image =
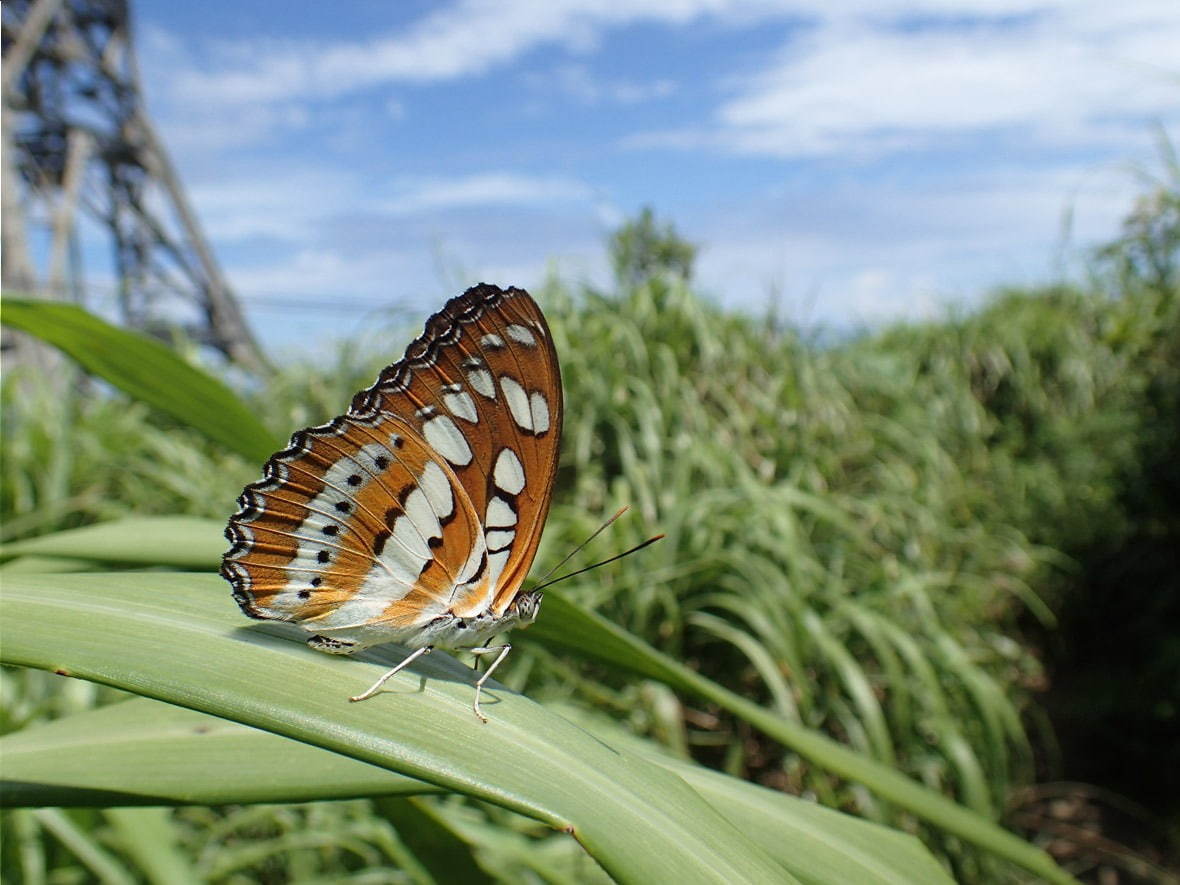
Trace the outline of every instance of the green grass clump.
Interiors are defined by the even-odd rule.
[[[238,479],[253,467],[202,439],[198,434],[153,415],[145,405],[114,396],[88,382],[53,383],[18,370],[7,372],[0,385],[0,430],[4,456],[0,463],[0,537],[9,541],[130,515],[183,513],[220,518],[241,488]]]
[[[966,388],[919,405],[911,403],[913,371],[900,354],[860,356],[858,343],[822,352],[790,336],[769,333],[755,320],[722,312],[677,283],[654,280],[620,297],[547,295],[563,366],[568,411],[559,495],[546,537],[546,559],[574,545],[601,515],[627,503],[636,509],[611,542],[618,549],[658,530],[668,537],[649,551],[582,579],[568,591],[710,678],[800,723],[819,728],[994,818],[1011,784],[1029,776],[1029,748],[1020,720],[1024,683],[1038,672],[1034,658],[1004,633],[1008,615],[1037,600],[1027,583],[1043,558],[1012,525],[982,526],[971,517],[975,477],[951,445],[954,438],[968,437],[982,410]],[[658,734],[673,728],[693,755],[736,773],[888,821],[911,825],[864,793],[770,744],[717,710],[680,710],[669,724],[641,687],[621,685],[613,698],[595,697]],[[537,692],[569,690],[566,681],[540,666],[532,677]],[[596,672],[596,693],[612,678]],[[950,441],[935,429],[954,423]]]
[[[902,325],[821,348],[761,320],[721,309],[693,291],[685,274],[639,276],[612,293],[579,290],[554,279],[539,294],[557,341],[565,383],[566,423],[556,497],[535,573],[542,574],[622,504],[634,508],[596,547],[606,556],[662,531],[661,544],[565,585],[568,594],[729,690],[890,765],[992,819],[1001,819],[1013,793],[1034,780],[1034,749],[1050,748],[1036,704],[1046,680],[1038,646],[1084,597],[1077,575],[1093,551],[1109,552],[1132,539],[1174,538],[1180,366],[1175,189],[1164,189],[1103,254],[1088,287],[1004,292],[975,315],[924,325]],[[261,468],[140,406],[92,386],[47,387],[12,373],[4,379],[0,503],[6,541],[135,513],[228,517],[235,495]],[[725,710],[523,641],[498,676],[542,699],[574,699],[711,766],[920,833],[965,880],[995,880],[1007,868],[782,747]],[[238,875],[302,878],[358,871],[371,861],[413,867],[379,807],[365,803],[181,812],[169,818],[175,844],[205,879],[231,881]],[[378,349],[344,344],[332,369],[292,363],[247,396],[276,435],[333,417],[402,347],[392,336]],[[28,852],[43,833],[95,832],[97,847],[118,842],[104,811],[61,818],[24,812],[7,818],[9,842]],[[532,825],[518,821],[505,831],[502,812],[442,802],[438,807],[472,832],[501,832],[499,862],[512,871]],[[61,712],[32,675],[7,686],[9,728]],[[555,868],[576,877],[577,862],[554,847]],[[1169,673],[1163,651],[1142,672]],[[323,842],[296,837],[314,821]],[[1126,695],[1110,691],[1103,702],[1113,711]]]

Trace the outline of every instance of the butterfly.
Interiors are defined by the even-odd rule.
[[[245,487],[225,533],[231,545],[220,568],[244,613],[253,618],[293,622],[312,633],[307,644],[323,652],[346,655],[380,643],[397,642],[413,652],[353,701],[372,697],[390,677],[435,647],[498,654],[476,683],[474,712],[481,721],[480,690],[512,646],[485,644],[499,633],[535,621],[543,594],[520,589],[536,554],[551,499],[557,467],[563,410],[560,369],[550,330],[536,302],[525,290],[481,284],[448,301],[427,323],[401,360],[383,369],[372,386],[356,394],[347,413],[323,425],[295,432],[288,447],[267,461],[262,479]]]

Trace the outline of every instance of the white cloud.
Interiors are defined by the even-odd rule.
[[[1007,166],[968,175],[949,184],[946,178],[928,182],[874,180],[834,181],[820,194],[803,185],[785,189],[759,206],[746,205],[743,212],[724,212],[684,231],[687,236],[705,244],[698,262],[698,279],[703,289],[726,299],[729,306],[760,310],[772,292],[779,292],[789,318],[801,324],[853,328],[886,320],[936,317],[949,303],[968,304],[1000,280],[1013,285],[1041,283],[1076,269],[1088,246],[1114,235],[1117,219],[1127,210],[1134,187],[1125,170],[1071,167],[1048,171]],[[1067,214],[1073,218],[1069,231],[1063,231],[1062,223]],[[781,206],[792,209],[785,218]]]
[[[580,53],[592,49],[606,28],[639,21],[683,23],[699,16],[749,4],[724,0],[643,0],[626,4],[606,4],[593,0],[554,0],[542,4],[531,0],[466,0],[429,14],[402,32],[349,42],[251,40],[223,43],[215,53],[214,64],[202,69],[195,66],[178,77],[173,87],[178,99],[219,104],[256,104],[294,99],[332,97],[386,82],[434,82],[481,73],[497,65],[503,65],[538,46],[559,45]]]
[[[406,216],[424,216],[448,210],[475,207],[520,207],[571,204],[582,204],[581,213],[592,212],[593,194],[589,187],[573,179],[556,176],[535,176],[506,172],[487,172],[467,176],[402,178],[381,189],[367,188],[361,175],[306,162],[261,166],[254,164],[234,175],[219,175],[191,186],[190,195],[211,238],[223,244],[263,237],[290,244],[313,242],[342,217],[371,217],[374,223]]]
[[[191,197],[207,230],[214,239],[224,242],[262,237],[288,242],[305,242],[316,225],[336,214],[364,210],[367,200],[360,185],[350,174],[322,166],[282,163],[264,167],[252,165],[238,174],[222,175],[199,182],[190,188]]]
[[[677,91],[677,84],[666,78],[644,81],[600,77],[593,74],[586,64],[563,64],[552,70],[529,74],[526,81],[538,91],[555,92],[565,97],[569,97],[587,105],[610,103],[622,105],[633,105],[668,97]]]
[[[806,36],[791,38],[767,67],[733,84],[734,95],[718,108],[713,125],[634,135],[625,142],[634,147],[718,147],[741,152],[785,157],[853,155],[868,156],[904,149],[938,148],[957,138],[992,135],[1042,146],[1091,146],[1123,141],[1128,134],[1141,132],[1143,118],[1178,121],[1176,92],[1180,81],[1180,16],[1174,2],[1078,0],[1053,6],[1009,3],[1005,10],[1017,18],[995,16],[969,23],[951,18],[936,25],[901,27],[882,16],[827,15]]]
[[[637,22],[663,22],[670,27],[705,18],[731,27],[724,40],[772,19],[809,23],[784,29],[786,44],[768,56],[733,53],[728,80],[703,86],[700,116],[677,130],[633,135],[630,144],[821,160],[813,164],[767,164],[770,176],[816,169],[817,187],[783,185],[774,199],[735,194],[731,205],[699,207],[705,222],[684,232],[704,244],[698,277],[706,289],[755,309],[774,286],[807,312],[799,319],[846,325],[900,316],[927,316],[945,293],[961,296],[995,280],[1041,280],[1052,273],[1052,252],[1071,193],[1080,193],[1089,210],[1076,213],[1078,238],[1109,235],[1131,185],[1095,193],[1092,171],[1067,164],[1062,147],[1119,147],[1105,156],[1143,151],[1142,117],[1175,119],[1180,19],[1174,2],[1078,0],[775,1],[771,0],[650,0],[629,4],[463,0],[391,34],[331,45],[254,40],[225,43],[200,58],[159,34],[156,70],[180,74],[148,85],[165,91],[167,140],[190,162],[181,163],[203,220],[220,246],[266,237],[280,242],[265,259],[243,262],[248,247],[231,251],[230,278],[247,295],[362,298],[383,302],[405,293],[451,292],[456,280],[441,285],[436,247],[454,256],[455,276],[531,284],[542,277],[548,255],[564,255],[562,267],[602,272],[601,232],[622,220],[610,198],[631,206],[682,184],[603,173],[580,181],[577,160],[558,153],[549,169],[573,168],[571,175],[547,174],[521,161],[446,153],[435,168],[461,167],[474,175],[387,178],[391,163],[349,165],[362,152],[325,150],[323,132],[371,141],[375,126],[369,94],[341,99],[376,85],[380,123],[403,114],[398,84],[474,77],[547,45],[588,54],[609,31]],[[594,73],[613,69],[596,63],[556,62],[551,89],[587,104],[615,105],[660,99],[678,87],[668,80],[636,81]],[[956,177],[935,159],[927,171],[902,170],[889,182],[846,162],[904,148],[959,148]],[[270,137],[264,157],[228,150]],[[570,139],[563,119],[554,134],[560,152]],[[685,180],[684,199],[697,199],[697,182]],[[1021,165],[1034,147],[1040,165]],[[590,142],[586,154],[610,149]],[[318,136],[309,150],[302,134]]]
[[[531,176],[500,172],[491,172],[456,178],[434,178],[405,181],[398,186],[399,194],[384,204],[385,210],[399,214],[472,206],[515,205],[588,200],[592,193],[586,185],[569,179],[558,177]]]
[[[343,293],[350,298],[375,297],[383,288],[379,282],[397,278],[403,258],[391,252],[381,256],[374,256],[368,261],[359,261],[353,256],[345,256],[336,250],[324,248],[303,248],[278,260],[235,268],[232,275],[233,284],[238,291],[248,296],[278,297],[283,296],[310,296],[325,299]]]
[[[510,65],[535,48],[558,45],[573,53],[589,53],[609,31],[644,22],[676,27],[705,18],[738,29],[772,21],[795,21],[781,50],[770,59],[736,56],[734,66],[761,67],[731,81],[711,123],[691,120],[681,129],[635,134],[625,141],[628,146],[710,148],[783,157],[861,155],[934,146],[958,136],[1019,131],[1019,137],[1050,145],[1124,142],[1123,121],[1151,116],[1175,120],[1180,18],[1173,0],[853,0],[643,0],[626,4],[604,4],[594,0],[463,0],[427,14],[398,31],[347,42],[254,39],[220,42],[200,62],[165,35],[149,34],[149,51],[170,56],[168,100],[178,110],[169,138],[194,147],[241,144],[279,132],[295,132],[309,125],[307,105],[380,85],[451,80]],[[583,63],[556,67],[549,85],[584,102],[633,104],[672,94],[677,84],[665,78],[647,82],[591,76]],[[403,110],[396,100],[388,108],[395,119]]]
[[[201,78],[207,75],[197,61],[192,47],[172,34],[148,23],[139,29],[138,52],[148,107],[161,122],[170,152],[197,162],[203,157],[230,149],[250,147],[279,133],[297,136],[315,123],[303,96],[292,95],[266,103],[225,101],[219,96],[199,94]]]

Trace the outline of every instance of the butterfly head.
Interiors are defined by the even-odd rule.
[[[511,605],[509,614],[514,616],[517,626],[526,627],[534,622],[538,614],[543,595],[539,589],[518,594]]]

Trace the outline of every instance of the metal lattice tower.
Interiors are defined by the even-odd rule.
[[[85,292],[77,245],[78,212],[83,212],[111,233],[119,308],[125,324],[148,331],[180,326],[199,342],[214,347],[245,368],[259,370],[267,365],[205,238],[173,166],[145,110],[133,46],[127,0],[7,0],[2,5],[3,73],[3,289],[38,293],[57,299]],[[50,232],[39,272],[30,254],[28,232],[37,223]]]

